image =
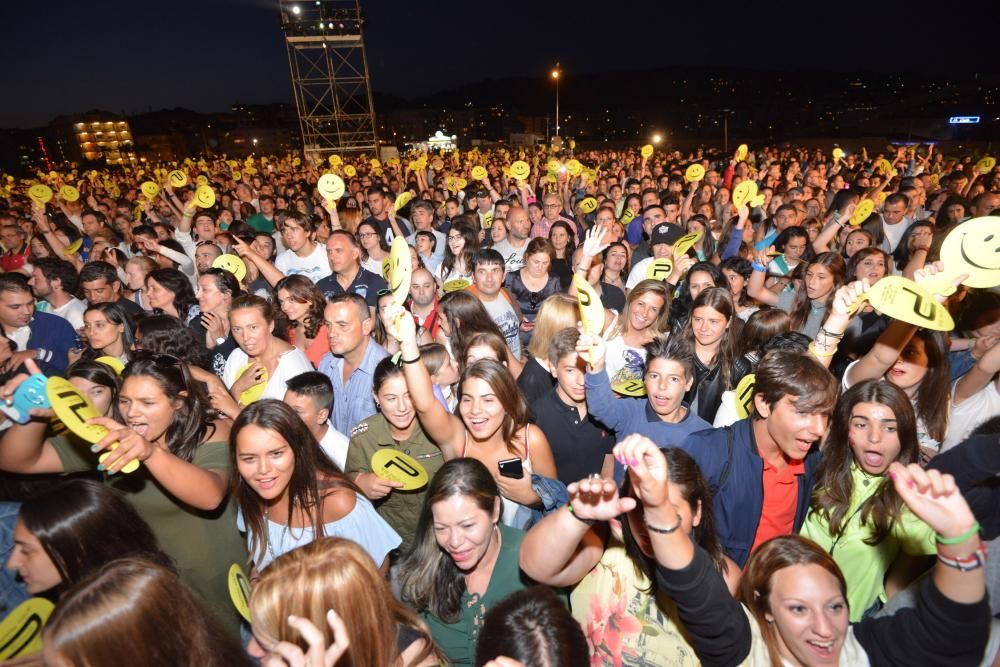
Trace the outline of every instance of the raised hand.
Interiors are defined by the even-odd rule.
[[[668,502],[669,476],[668,464],[665,456],[651,439],[641,435],[634,434],[627,437],[614,447],[613,452],[617,461],[627,467],[635,492],[643,506],[647,508],[658,508]]]
[[[572,483],[567,487],[573,514],[579,518],[585,520],[608,521],[635,508],[637,504],[635,499],[627,497],[619,497],[618,488],[613,480],[603,479],[585,479],[578,482]]]
[[[968,504],[959,490],[953,477],[933,469],[923,469],[917,463],[904,466],[897,462],[890,465],[889,474],[901,498],[914,514],[945,539],[954,538],[964,534],[975,524],[976,520]]]
[[[333,635],[333,643],[327,647],[322,632],[308,619],[289,615],[288,625],[299,632],[309,647],[305,653],[296,645],[286,641],[280,642],[273,647],[262,663],[263,667],[334,667],[340,660],[350,647],[350,639],[345,625],[337,613],[332,609],[327,612],[326,618]]]

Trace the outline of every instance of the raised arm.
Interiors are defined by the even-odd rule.
[[[1000,348],[996,338],[992,338],[991,346],[983,355],[970,371],[960,378],[956,384],[953,396],[953,404],[958,405],[974,395],[991,383],[1000,370]]]
[[[871,287],[866,279],[844,285],[837,290],[832,305],[830,314],[817,333],[816,337],[809,347],[809,351],[824,367],[829,368],[832,359],[853,315],[851,308],[857,299],[867,292]]]
[[[390,333],[400,341],[401,359],[408,390],[422,427],[434,442],[441,448],[443,456],[447,460],[457,457],[461,441],[465,436],[465,427],[459,418],[447,411],[434,395],[432,382],[428,371],[421,358],[416,333],[415,323],[411,314],[400,306],[394,306],[386,311],[386,320],[389,324]]]
[[[766,251],[758,251],[754,251],[752,266],[753,271],[751,275],[747,288],[747,294],[752,298],[764,304],[773,307],[777,307],[779,300],[779,296],[769,289],[765,288],[766,272],[769,259]]]
[[[526,533],[520,551],[520,568],[532,579],[541,584],[559,587],[573,586],[580,582],[600,560],[605,549],[604,526],[594,523],[609,521],[636,506],[632,498],[619,498],[616,485],[611,480],[584,480],[567,486],[570,499],[568,504],[547,516]]]
[[[143,436],[109,418],[99,417],[87,422],[103,426],[109,430],[108,434],[95,445],[96,451],[108,448],[117,441],[118,445],[99,469],[107,470],[109,475],[117,474],[123,467],[134,459],[140,460],[150,473],[165,490],[180,501],[199,510],[210,511],[217,509],[227,496],[229,477],[224,471],[205,469],[183,460],[165,448],[148,442]]]
[[[273,288],[285,275],[270,262],[260,255],[241,239],[234,237],[235,251],[243,258],[252,261],[262,275]]]

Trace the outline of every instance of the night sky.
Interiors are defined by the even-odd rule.
[[[733,65],[767,69],[809,67],[861,70],[915,69],[926,66],[966,71],[978,63],[960,43],[980,31],[973,26],[993,26],[979,33],[988,42],[998,14],[996,5],[977,14],[970,4],[929,16],[904,3],[869,3],[855,11],[848,3],[818,2],[758,3],[730,3],[733,8],[701,2],[564,2],[477,2],[473,0],[372,0],[362,5],[368,17],[366,41],[374,90],[409,98],[488,78],[545,73],[559,59],[565,71],[565,85],[571,85],[573,72],[612,71],[686,64]],[[265,103],[292,100],[284,40],[278,23],[277,0],[5,0],[0,8],[4,29],[0,41],[1,127],[29,127],[44,124],[56,115],[100,108],[127,114],[179,106],[201,111],[227,110],[234,102]],[[609,92],[623,103],[638,90]],[[980,61],[987,72],[996,64]],[[983,41],[982,55],[993,52]]]

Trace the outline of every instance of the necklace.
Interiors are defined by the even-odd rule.
[[[269,515],[269,506],[265,504],[264,511],[266,530],[268,534],[267,545],[267,552],[272,562],[277,556],[274,551],[273,545],[269,534],[270,532],[269,527],[271,522]],[[291,531],[291,526],[282,524],[282,528],[278,543],[279,550],[283,545],[287,534],[291,535],[293,541],[300,540],[305,533],[308,527],[303,527],[302,533],[297,537]]]

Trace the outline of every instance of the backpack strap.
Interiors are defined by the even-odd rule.
[[[733,431],[731,426],[726,426],[727,440],[727,459],[719,479],[716,490],[721,489],[727,480],[730,473],[733,459],[734,440]]]

